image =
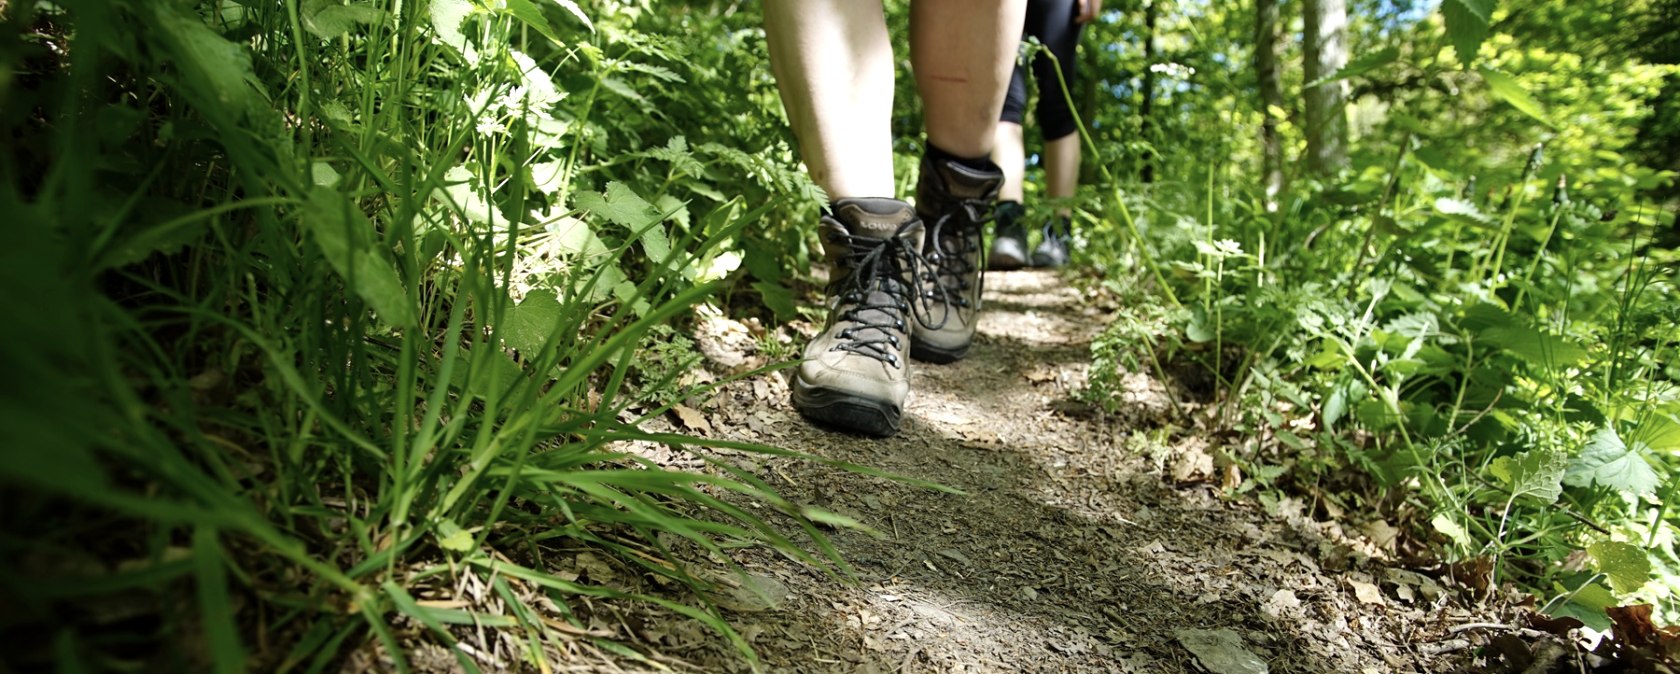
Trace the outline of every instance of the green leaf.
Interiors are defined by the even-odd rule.
[[[1608,589],[1596,583],[1591,583],[1580,587],[1577,591],[1569,594],[1569,600],[1551,611],[1553,617],[1573,617],[1581,620],[1584,624],[1597,630],[1603,631],[1611,629],[1611,622],[1606,613],[1606,608],[1618,605],[1616,598]],[[1565,592],[1564,588],[1555,586],[1560,595]]]
[[[429,4],[431,22],[438,41],[453,48],[458,54],[470,61],[476,61],[475,53],[462,29],[462,23],[476,11],[471,0],[432,0]]]
[[[1203,343],[1212,341],[1218,336],[1213,326],[1209,326],[1209,316],[1198,306],[1191,314],[1185,330],[1186,337],[1192,342]]]
[[[333,39],[348,33],[358,24],[373,24],[386,20],[386,13],[379,8],[357,4],[337,4],[323,0],[312,0],[304,3],[301,19],[303,27],[309,32],[323,39]]]
[[[1398,60],[1400,52],[1398,47],[1393,46],[1363,55],[1351,61],[1337,72],[1306,84],[1303,88],[1308,89],[1356,77],[1393,63]]]
[[[250,55],[246,48],[225,38],[197,18],[180,14],[176,3],[161,2],[152,4],[156,12],[157,24],[162,30],[160,43],[167,46],[169,56],[186,87],[203,98],[200,102],[207,112],[231,112],[236,120],[241,118],[256,105],[266,105],[266,95],[262,93],[260,80],[255,76]]]
[[[555,238],[552,239],[559,249],[567,253],[591,256],[601,256],[610,252],[608,248],[583,220],[570,217],[562,217],[546,225],[544,230]]]
[[[657,221],[660,215],[652,205],[621,182],[610,182],[605,193],[591,192],[580,192],[577,196],[575,202],[576,207],[635,232],[647,227]]]
[[[1641,443],[1626,444],[1613,428],[1607,427],[1594,433],[1580,453],[1569,466],[1566,483],[1577,487],[1603,486],[1638,495],[1654,494],[1661,483],[1661,478],[1644,457],[1646,447]]]
[[[825,524],[840,528],[868,531],[871,529],[853,518],[824,509],[813,506],[807,506],[801,509],[802,516],[813,522]]]
[[[1495,305],[1482,303],[1468,309],[1460,325],[1489,344],[1503,349],[1535,365],[1555,369],[1579,363],[1589,355],[1585,349],[1563,338],[1540,331]]]
[[[440,520],[437,524],[434,535],[440,548],[455,552],[464,553],[472,550],[474,540],[473,536],[451,520]]]
[[[1646,552],[1639,547],[1625,542],[1609,541],[1600,541],[1589,546],[1586,550],[1596,563],[1599,570],[1609,578],[1612,588],[1617,592],[1625,595],[1636,591],[1649,580],[1651,572],[1651,564]]]
[[[1485,40],[1489,31],[1496,0],[1442,0],[1441,9],[1444,17],[1449,39],[1452,43],[1461,63],[1467,68],[1473,63],[1481,45]]]
[[[1468,549],[1473,545],[1468,532],[1444,513],[1435,516],[1431,521],[1433,527],[1462,548]]]
[[[507,12],[522,22],[557,44],[564,44],[540,9],[529,0],[504,0]]]
[[[791,320],[798,316],[798,310],[794,295],[790,289],[778,282],[760,280],[753,283],[751,287],[759,293],[765,305],[773,311],[779,321]]]
[[[384,321],[398,327],[412,327],[417,321],[416,310],[398,276],[394,266],[376,246],[375,230],[366,216],[343,195],[333,190],[318,186],[312,189],[301,213],[301,220],[333,268],[351,287]]]
[[[534,357],[557,329],[562,315],[562,307],[555,295],[548,290],[533,290],[518,305],[508,309],[504,316],[499,335],[503,343],[527,358]]]
[[[1547,449],[1537,449],[1510,456],[1503,456],[1496,459],[1488,466],[1491,472],[1509,485],[1514,498],[1528,497],[1547,504],[1555,502],[1562,492],[1562,480],[1568,465],[1568,457],[1561,452]]]
[[[213,666],[211,671],[221,674],[231,674],[247,671],[246,655],[239,639],[238,623],[228,587],[223,553],[218,543],[218,532],[214,527],[200,526],[194,530],[192,552],[194,562],[200,623]]]
[[[574,0],[552,0],[558,5],[572,14],[592,32],[595,32],[595,27],[589,18]]]
[[[1437,212],[1459,222],[1487,227],[1493,226],[1493,220],[1482,212],[1475,204],[1458,199],[1442,197],[1436,200],[1434,205]]]
[[[1630,440],[1637,443],[1642,443],[1653,451],[1680,451],[1680,418],[1670,413],[1661,410],[1652,412],[1630,435]]]
[[[1494,95],[1510,104],[1518,110],[1550,127],[1556,127],[1546,116],[1542,107],[1514,77],[1500,71],[1484,67],[1477,67],[1478,71]]]

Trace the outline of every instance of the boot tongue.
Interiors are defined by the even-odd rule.
[[[832,208],[835,218],[843,224],[853,237],[882,240],[890,238],[899,233],[902,226],[916,219],[916,211],[906,202],[888,198],[858,198],[837,200]]]

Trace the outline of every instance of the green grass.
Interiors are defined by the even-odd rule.
[[[328,671],[350,651],[375,641],[402,671],[417,640],[452,646],[470,624],[516,631],[534,664],[569,636],[548,621],[577,619],[566,608],[573,597],[635,598],[709,625],[750,660],[752,652],[705,598],[658,533],[720,552],[723,545],[771,544],[824,569],[845,569],[815,522],[847,523],[786,500],[712,449],[798,456],[756,444],[712,442],[639,430],[675,398],[671,373],[647,372],[644,348],[669,348],[649,335],[720,292],[721,267],[766,210],[743,207],[743,197],[674,198],[696,164],[680,141],[637,146],[597,121],[608,113],[645,131],[677,127],[648,107],[626,120],[619,99],[641,96],[632,78],[678,75],[631,58],[662,46],[625,26],[585,23],[566,3],[15,3],[5,10],[6,132],[24,139],[0,156],[0,202],[19,237],[5,252],[5,308],[20,326],[5,343],[3,573],[21,616],[7,630],[39,630],[38,647],[9,652],[5,661],[23,668]],[[684,600],[565,579],[544,566],[582,544],[695,590]],[[493,590],[506,612],[488,613],[490,602],[445,610],[420,601],[470,574]],[[702,474],[669,471],[621,450],[640,441],[694,453],[709,463]],[[137,596],[137,624],[103,624],[88,613],[123,596]],[[651,180],[615,158],[655,159],[671,168]],[[547,595],[566,615],[554,616],[529,601]],[[484,663],[450,648],[463,671]]]

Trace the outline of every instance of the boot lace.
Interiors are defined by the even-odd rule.
[[[873,239],[835,232],[831,241],[847,246],[846,267],[852,270],[833,287],[833,295],[838,298],[836,321],[852,324],[839,332],[840,343],[832,348],[859,354],[899,368],[898,349],[908,330],[906,316],[910,311],[911,287],[904,281],[907,269],[911,278],[916,278],[918,257],[905,238],[897,235],[884,239]]]
[[[949,209],[936,219],[929,230],[922,261],[927,271],[920,276],[924,289],[918,293],[923,311],[918,312],[917,322],[931,330],[940,330],[950,319],[953,305],[960,310],[972,308],[968,292],[983,281],[982,272],[976,265],[977,258],[974,254],[981,250],[983,226],[994,219],[993,204],[988,200],[962,199],[957,208]],[[936,308],[938,312],[938,321],[932,321]]]

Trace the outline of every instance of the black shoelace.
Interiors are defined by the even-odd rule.
[[[976,253],[981,249],[983,225],[991,221],[994,214],[991,201],[964,198],[959,204],[959,208],[948,210],[939,217],[928,232],[926,248],[929,252],[922,258],[929,271],[920,278],[932,287],[919,292],[926,318],[918,314],[918,321],[928,329],[939,330],[950,320],[952,306],[957,306],[958,310],[970,308],[968,293],[973,287],[968,279],[972,275],[977,285],[982,280],[976,262]],[[933,311],[930,301],[940,310],[939,321],[932,321]]]
[[[834,232],[832,241],[848,246],[847,267],[851,270],[834,289],[838,300],[836,321],[853,324],[839,332],[840,343],[833,348],[866,356],[896,367],[900,365],[897,351],[907,332],[906,314],[910,312],[911,287],[905,281],[906,266],[910,268],[910,278],[915,278],[918,257],[903,236],[895,235],[885,239],[872,239]],[[885,295],[884,301],[877,295]]]

